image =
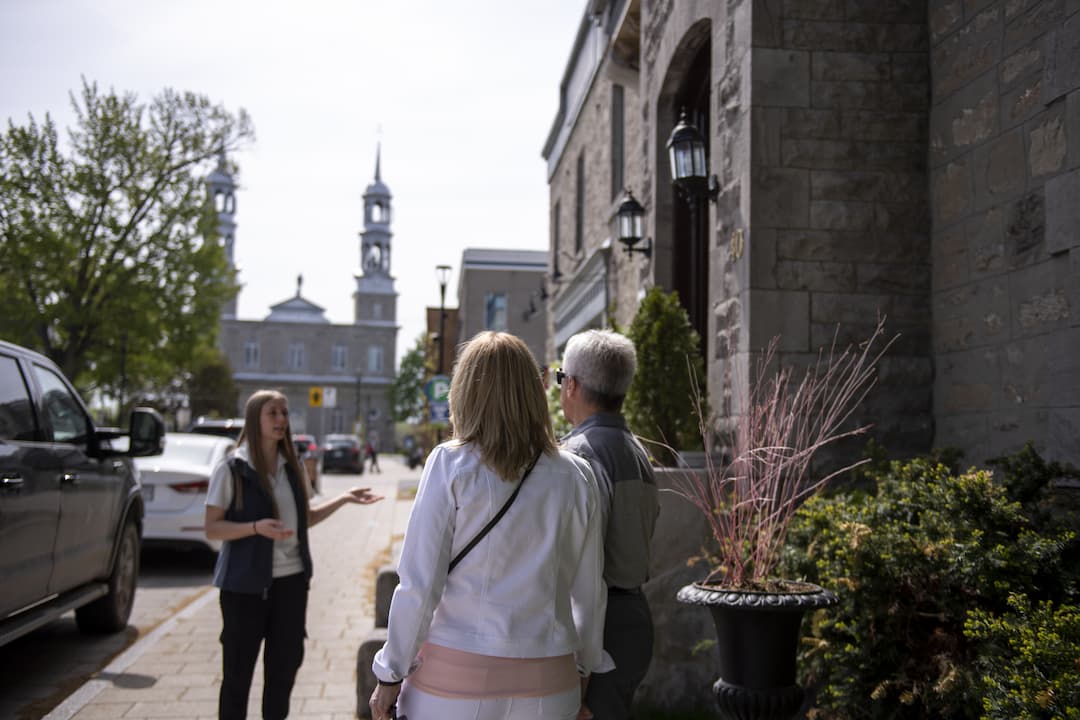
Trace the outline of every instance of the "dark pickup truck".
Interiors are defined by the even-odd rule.
[[[91,633],[117,632],[126,626],[132,608],[138,571],[143,507],[138,478],[130,457],[160,454],[163,448],[164,424],[155,410],[134,409],[128,431],[95,428],[84,402],[56,365],[46,357],[17,345],[0,341],[0,646],[8,643],[74,609],[78,628]]]

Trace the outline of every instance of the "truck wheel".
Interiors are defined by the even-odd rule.
[[[106,595],[80,608],[75,611],[77,626],[82,632],[96,634],[115,633],[126,627],[133,605],[140,558],[140,541],[138,529],[133,520],[128,520],[123,528],[113,570],[108,583],[110,589]]]

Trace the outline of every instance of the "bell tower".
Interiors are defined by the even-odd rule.
[[[234,250],[236,225],[234,217],[236,209],[235,186],[224,150],[219,153],[218,166],[207,178],[208,192],[218,219],[217,229],[224,245],[227,263],[230,270],[235,271]],[[237,300],[235,295],[222,308],[222,319],[235,319],[237,310]]]
[[[381,146],[377,146],[374,179],[367,187],[363,195],[363,229],[360,233],[360,268],[356,275],[357,287],[354,297],[355,322],[392,320],[396,314],[396,293],[394,289],[394,279],[391,275],[391,242],[392,194],[381,178]]]

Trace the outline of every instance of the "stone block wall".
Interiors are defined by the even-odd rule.
[[[567,282],[573,282],[576,272],[594,252],[607,252],[609,306],[621,328],[628,325],[637,309],[637,294],[646,266],[641,255],[627,256],[615,239],[614,217],[622,198],[621,192],[612,196],[612,151],[611,134],[613,85],[618,84],[624,88],[624,186],[629,186],[639,201],[647,205],[647,199],[639,186],[640,104],[638,97],[638,72],[633,69],[617,65],[607,56],[599,69],[579,111],[554,173],[549,180],[549,198],[551,218],[551,242],[558,236],[558,267]],[[585,204],[582,251],[575,251],[575,224],[578,157],[584,156]],[[548,336],[547,360],[558,359],[553,330],[549,327]],[[553,288],[556,294],[566,289],[557,285]],[[602,250],[606,241],[611,249]]]
[[[1033,440],[1041,452],[1054,459],[1080,462],[1080,332],[1078,314],[1080,274],[1080,3],[1075,0],[933,0],[928,4],[932,101],[928,155],[931,185],[933,275],[931,300],[934,378],[935,445],[963,448],[968,462],[979,463]]]
[[[925,3],[908,0],[881,0],[871,3],[811,0],[758,0],[753,3],[753,46],[750,64],[752,142],[747,284],[743,297],[749,308],[749,350],[757,351],[779,333],[781,360],[802,365],[839,332],[840,343],[858,342],[870,336],[879,315],[887,316],[887,333],[901,335],[880,369],[878,387],[860,410],[859,421],[875,423],[875,434],[891,452],[902,454],[928,449],[931,439],[931,368],[928,314],[931,278],[926,153],[929,89]]]

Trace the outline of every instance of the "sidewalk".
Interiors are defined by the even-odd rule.
[[[364,474],[359,482],[387,498],[372,506],[347,505],[310,531],[314,573],[308,607],[305,656],[292,697],[290,717],[302,720],[342,720],[356,718],[356,663],[359,646],[373,627],[375,575],[379,567],[388,562],[392,539],[403,535],[412,502],[411,491],[397,501],[397,486],[414,487],[421,469],[408,470],[399,456],[385,455],[380,458],[382,474]],[[46,716],[47,720],[81,720],[175,718],[214,720],[217,716],[217,697],[221,679],[220,618],[217,589],[208,587],[194,602],[133,646]],[[356,482],[356,476],[323,475],[323,497],[331,497]],[[261,718],[262,667],[259,659],[248,710],[250,718]]]

